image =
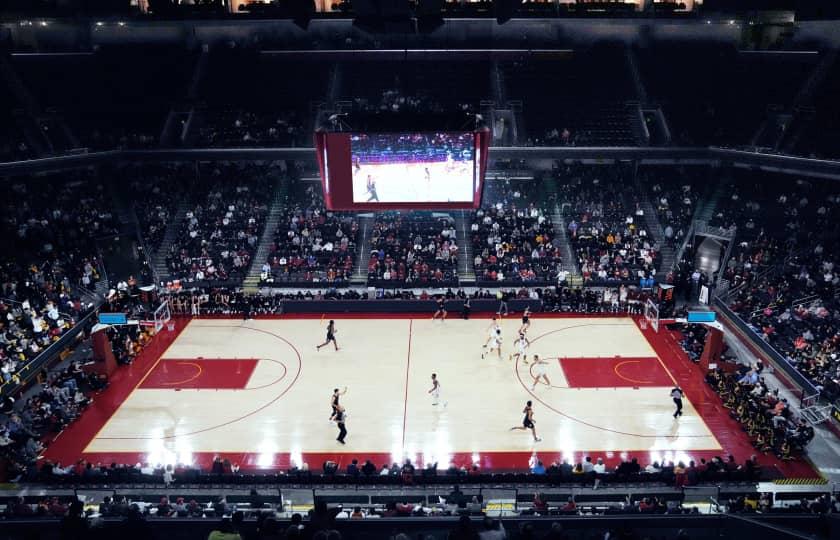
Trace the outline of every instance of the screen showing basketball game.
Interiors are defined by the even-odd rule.
[[[477,208],[480,203],[484,174],[486,170],[490,132],[485,128],[471,132],[434,131],[420,132],[402,131],[382,132],[315,132],[316,155],[320,171],[326,208],[332,210],[436,209],[462,209]]]
[[[386,133],[352,134],[350,138],[353,196],[353,203],[463,203],[472,202],[474,195],[475,170],[474,159],[475,137],[471,132],[463,133]]]

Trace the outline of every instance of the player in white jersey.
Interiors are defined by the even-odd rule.
[[[491,323],[487,330],[488,332],[488,336],[484,344],[482,345],[485,350],[491,342],[497,335],[497,330],[500,335],[501,329],[499,324],[497,315],[494,315]]]
[[[489,347],[486,352],[482,353],[482,359],[484,359],[486,355],[492,353],[493,350],[496,350],[498,358],[501,359],[501,347],[502,343],[501,328],[496,327],[495,331],[495,335],[491,336],[489,342]]]
[[[433,397],[432,405],[436,406],[440,403],[441,387],[439,380],[438,381],[437,376],[434,372],[431,377],[433,386],[428,392]],[[447,401],[443,401],[443,405],[445,408],[448,404]]]
[[[509,355],[509,360],[516,358],[517,362],[521,356],[523,360],[526,365],[528,364],[527,350],[530,345],[530,341],[526,338],[524,332],[520,331],[519,335],[514,344],[516,347],[516,353]]]
[[[533,378],[533,383],[531,388],[532,392],[541,379],[543,379],[546,385],[551,386],[550,381],[546,373],[548,364],[546,360],[541,359],[538,355],[534,355],[531,369],[531,373]]]

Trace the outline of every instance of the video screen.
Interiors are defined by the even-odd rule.
[[[351,134],[350,141],[353,203],[471,203],[474,198],[475,172],[474,150],[475,144],[474,134],[469,132],[459,133],[442,132],[438,133],[395,133]]]

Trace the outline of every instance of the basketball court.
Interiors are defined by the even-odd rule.
[[[207,467],[216,454],[249,469],[275,469],[306,463],[316,471],[327,458],[346,464],[351,458],[373,459],[377,466],[409,457],[418,465],[437,461],[439,467],[480,465],[485,470],[524,469],[534,450],[546,465],[555,460],[580,461],[584,455],[603,458],[610,466],[631,455],[644,464],[654,460],[684,461],[733,453],[740,463],[755,452],[744,433],[704,382],[699,369],[686,358],[672,334],[643,327],[644,319],[615,316],[532,316],[529,355],[537,354],[548,360],[547,375],[551,384],[539,383],[532,392],[532,366],[509,358],[521,319],[512,316],[503,320],[503,355],[480,357],[491,319],[431,321],[428,315],[380,315],[285,316],[247,321],[230,318],[176,319],[174,331],[163,330],[132,366],[118,369],[108,387],[85,413],[50,445],[44,457],[67,464],[81,458],[96,462],[197,463]],[[331,392],[348,387],[340,402],[348,410],[346,446],[336,442],[337,426],[329,421]],[[808,463],[780,463],[771,456],[759,456],[762,464],[774,464],[788,476],[814,476]],[[528,432],[509,428],[522,425],[524,404],[532,400],[539,443]],[[676,384],[686,391],[684,416],[675,421],[669,391]],[[318,351],[329,318],[335,319],[339,352],[328,346]],[[437,407],[429,394],[432,373],[437,373],[443,391]]]

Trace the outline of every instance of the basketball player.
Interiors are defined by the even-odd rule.
[[[360,159],[357,155],[354,159],[354,176],[360,172],[361,170]]]
[[[336,440],[342,444],[346,444],[344,439],[346,438],[347,432],[345,425],[346,413],[344,407],[339,406],[336,412],[334,420],[337,425],[339,430],[339,434]]]
[[[522,324],[519,330],[519,334],[525,334],[530,327],[530,313],[531,315],[530,307],[526,307],[526,308],[522,316]]]
[[[515,426],[509,429],[512,431],[515,430],[526,430],[530,429],[533,436],[534,442],[539,442],[543,440],[536,435],[535,427],[535,423],[533,417],[532,401],[526,401],[526,406],[523,411],[524,417],[522,424],[522,426]]]
[[[424,174],[427,185],[431,182],[431,176],[428,167],[427,167],[425,168],[424,169]]]
[[[527,350],[530,345],[530,341],[526,338],[524,333],[520,330],[519,336],[514,343],[518,351],[513,354],[509,355],[509,360],[513,360],[515,357],[518,362],[520,355],[527,366],[528,363],[527,354]]]
[[[681,388],[675,387],[671,390],[670,394],[676,407],[676,410],[673,415],[675,419],[683,415],[682,408],[683,410],[682,398],[684,397],[684,393]]]
[[[334,320],[330,320],[327,329],[326,339],[325,342],[317,346],[316,350],[320,351],[320,348],[325,346],[332,342],[335,348],[335,352],[339,350],[335,337],[337,331],[335,328]]]
[[[539,383],[540,379],[543,379],[546,385],[551,386],[550,380],[547,378],[546,369],[548,365],[548,362],[542,359],[537,355],[535,354],[533,358],[532,371],[533,383],[531,390],[535,390],[537,384]]]
[[[370,195],[366,202],[370,202],[375,200],[376,202],[380,202],[376,191],[376,183],[373,179],[371,175],[368,175],[367,180],[367,193]]]
[[[340,407],[339,400],[341,396],[345,395],[347,391],[347,387],[345,386],[343,391],[340,392],[338,388],[335,388],[331,396],[330,400],[331,408],[331,412],[330,421],[334,420],[337,411]]]
[[[441,389],[439,381],[436,374],[434,372],[431,377],[432,381],[432,388],[427,392],[432,395],[433,400],[432,405],[437,406],[440,401],[440,395]],[[446,407],[449,403],[446,401],[444,401],[442,406]]]
[[[492,317],[491,325],[488,328],[488,337],[484,344],[482,345],[485,350],[496,335],[496,330],[501,330],[501,327],[499,326],[497,314]]]
[[[445,299],[441,296],[436,299],[437,305],[437,311],[433,314],[432,320],[435,320],[440,315],[441,321],[445,320],[447,313],[445,309]]]
[[[494,350],[498,351],[497,352],[498,359],[501,359],[501,350],[502,342],[501,329],[497,328],[495,331],[495,335],[490,339],[490,345],[488,349],[485,353],[482,353],[482,359],[484,359],[486,354],[490,354]]]

